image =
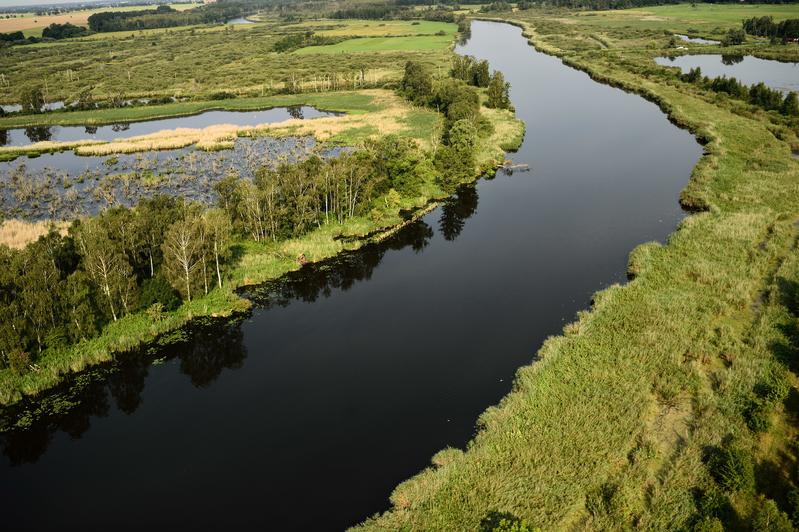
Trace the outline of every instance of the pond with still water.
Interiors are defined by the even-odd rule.
[[[723,76],[734,77],[747,86],[761,82],[784,93],[792,91],[799,92],[799,63],[760,59],[756,57],[728,55],[701,54],[699,55],[684,55],[676,57],[659,57],[655,59],[659,65],[678,67],[685,73],[694,68],[699,67],[703,75],[711,78]]]

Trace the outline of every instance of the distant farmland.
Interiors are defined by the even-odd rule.
[[[38,16],[33,13],[29,13],[23,14],[14,18],[5,19],[5,18],[0,19],[0,32],[4,33],[16,31],[23,31],[27,34],[37,34],[41,33],[30,31],[44,28],[54,23],[62,24],[67,23],[77,25],[88,26],[88,17],[98,12],[111,11],[122,11],[154,9],[158,6],[154,5],[148,5],[146,6],[136,6],[114,7],[74,11],[56,15]],[[187,10],[202,5],[198,3],[170,4],[175,10]]]

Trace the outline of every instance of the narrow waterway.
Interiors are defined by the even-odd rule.
[[[210,110],[188,116],[147,120],[95,126],[42,126],[6,129],[0,129],[0,146],[23,146],[42,141],[66,141],[95,140],[110,141],[153,133],[165,130],[179,128],[203,128],[214,125],[228,124],[243,127],[278,122],[294,118],[301,119],[311,119],[324,116],[334,116],[342,113],[323,111],[310,106],[294,106],[259,110],[240,111]]]
[[[122,362],[112,375],[84,388],[82,406],[70,415],[0,439],[4,451],[0,471],[4,525],[10,529],[221,530],[340,530],[386,508],[393,487],[429,464],[430,457],[443,446],[464,446],[473,433],[478,415],[508,392],[517,367],[530,363],[542,341],[587,307],[592,293],[613,282],[623,282],[628,252],[640,242],[665,239],[683,216],[676,200],[702,150],[689,133],[672,126],[655,105],[635,96],[591,81],[588,76],[530,48],[516,26],[475,21],[470,41],[457,51],[487,59],[510,80],[517,113],[527,124],[527,136],[514,161],[531,164],[532,171],[482,181],[385,242],[320,267],[309,268],[252,294],[260,305],[242,325],[193,330],[188,341],[160,351],[158,365],[145,365],[139,357]]]

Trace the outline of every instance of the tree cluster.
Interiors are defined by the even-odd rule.
[[[490,77],[489,64],[487,60],[477,60],[473,56],[465,55],[465,56],[455,56],[450,72],[450,76],[456,79],[459,79],[471,85],[484,88],[488,86],[490,81]]]
[[[729,29],[727,34],[723,38],[721,44],[725,46],[739,45],[744,43],[746,38],[746,33],[741,29]]]
[[[136,208],[115,207],[96,217],[75,222],[65,236],[53,231],[20,251],[0,246],[0,363],[19,373],[24,372],[35,360],[35,354],[47,348],[60,348],[97,335],[105,324],[137,311],[146,309],[156,320],[163,311],[176,309],[182,298],[189,300],[197,293],[206,293],[223,282],[222,272],[230,251],[231,223],[222,209],[205,209],[163,195],[142,201]]]
[[[68,23],[60,24],[54,23],[43,29],[42,34],[43,38],[56,40],[83,36],[89,33],[86,28]]]
[[[309,32],[289,34],[275,42],[273,49],[275,52],[282,53],[290,52],[304,47],[335,44],[344,38],[331,37],[318,35],[311,31],[307,31]]]
[[[763,16],[744,20],[742,24],[744,30],[747,34],[766,37],[774,39],[788,40],[799,39],[799,19],[791,19],[775,22],[771,16]]]
[[[325,160],[315,156],[295,164],[283,164],[274,169],[264,167],[257,171],[253,180],[243,179],[234,174],[228,175],[215,186],[221,208],[231,220],[235,230],[257,241],[276,241],[301,235],[326,223],[342,223],[358,215],[369,214],[374,199],[392,189],[404,194],[418,194],[420,184],[428,178],[432,169],[422,154],[411,140],[388,135],[380,140],[368,141],[361,150]]]
[[[222,23],[249,13],[258,7],[270,3],[261,1],[226,1],[205,4],[196,8],[183,11],[176,10],[167,5],[160,5],[154,10],[114,11],[95,13],[88,18],[89,27],[92,31],[107,32],[172,27],[197,24]]]
[[[506,108],[510,107],[509,86],[500,72],[496,72],[486,79],[489,69],[488,63],[468,57],[456,58],[450,71],[451,77],[434,82],[430,73],[421,63],[410,61],[406,63],[404,75],[400,85],[400,93],[416,104],[433,107],[445,116],[441,145],[435,152],[434,165],[438,175],[437,180],[445,190],[453,191],[457,185],[473,175],[475,170],[477,141],[480,135],[490,133],[492,126],[480,113],[480,97],[474,85],[487,86],[487,106]]]
[[[777,111],[786,116],[792,117],[799,116],[799,99],[794,91],[784,96],[780,91],[771,88],[761,82],[749,87],[739,82],[736,78],[723,76],[714,78],[702,77],[701,68],[697,67],[680,76],[683,81],[699,85],[715,92],[725,93],[735,98],[743,100],[769,111]]]
[[[484,13],[493,12],[501,12],[512,11],[513,6],[509,3],[503,0],[498,0],[485,5],[479,10]]]

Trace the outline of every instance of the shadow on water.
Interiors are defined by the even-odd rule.
[[[128,415],[133,414],[142,405],[142,394],[150,368],[154,362],[159,364],[169,360],[178,362],[181,373],[187,376],[193,386],[203,388],[211,385],[224,369],[239,369],[247,355],[239,322],[225,323],[222,319],[204,324],[198,322],[187,328],[168,342],[168,349],[155,345],[123,355],[114,362],[87,371],[73,377],[57,389],[34,402],[25,401],[18,407],[4,412],[6,422],[13,420],[29,423],[29,427],[13,429],[0,434],[0,448],[11,464],[35,463],[41,458],[56,433],[62,432],[74,440],[80,439],[90,428],[92,419],[109,417],[113,409]]]

